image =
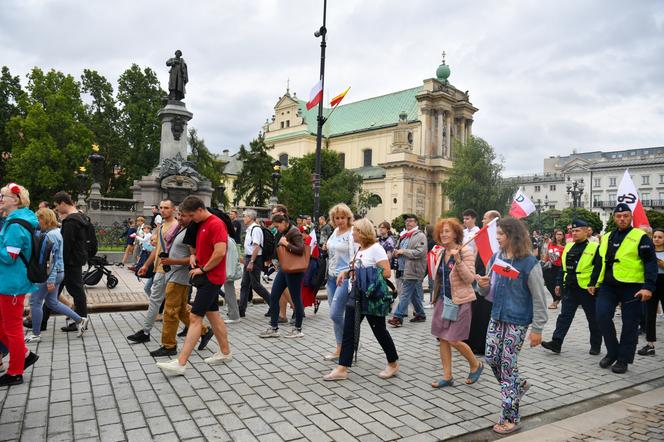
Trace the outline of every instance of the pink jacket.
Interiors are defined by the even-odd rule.
[[[449,276],[452,292],[452,300],[454,304],[463,304],[474,301],[476,297],[472,284],[475,278],[475,253],[470,247],[462,249],[457,257],[458,261],[455,264]],[[440,292],[442,282],[441,277],[437,270],[444,255],[444,249],[441,249],[436,252],[435,268],[434,293],[433,302],[435,303]]]

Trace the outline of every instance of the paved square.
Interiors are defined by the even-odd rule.
[[[334,346],[333,330],[325,302],[316,316],[307,308],[303,339],[261,339],[256,335],[267,327],[266,306],[250,306],[245,320],[229,326],[234,359],[226,365],[209,366],[202,361],[218,349],[214,339],[207,350],[193,354],[185,377],[165,376],[147,351],[157,348],[161,323],[157,323],[150,344],[129,345],[124,337],[141,328],[143,311],[94,314],[90,332],[82,339],[59,332],[63,317],[52,318],[40,344],[33,345],[41,358],[26,374],[24,385],[0,390],[0,440],[97,440],[110,441],[133,440],[317,440],[440,440],[491,426],[499,411],[498,386],[488,369],[476,385],[466,386],[461,382],[444,390],[434,390],[428,385],[441,375],[436,342],[430,335],[430,323],[408,324],[399,329],[390,329],[400,355],[401,371],[395,379],[383,380],[376,375],[385,365],[384,355],[364,321],[359,358],[346,382],[326,383],[321,377],[335,365],[322,359]],[[560,356],[539,348],[523,348],[519,367],[533,385],[522,406],[523,416],[550,410],[664,376],[664,355],[637,358],[626,375],[617,375],[596,366],[601,356],[588,356],[588,334],[583,313],[580,309]],[[468,373],[465,365],[455,353],[454,377],[461,381]],[[545,330],[544,339],[549,339],[555,323],[555,310]],[[658,322],[658,333],[664,337],[664,323]]]

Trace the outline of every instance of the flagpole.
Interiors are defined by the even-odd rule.
[[[316,145],[315,158],[315,168],[313,180],[314,208],[313,206],[313,222],[316,230],[319,228],[318,220],[320,209],[320,186],[321,164],[322,129],[324,124],[323,111],[323,99],[318,106]],[[326,12],[327,0],[324,0],[323,15],[323,25],[314,33],[315,37],[321,37],[321,41],[320,45],[321,49],[320,72],[321,89],[324,93],[325,54],[326,46],[326,36],[327,32],[326,25]]]

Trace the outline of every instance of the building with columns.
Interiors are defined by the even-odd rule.
[[[511,177],[534,202],[548,200],[549,208],[562,209],[572,206],[572,199],[567,193],[567,186],[570,182],[583,180],[584,186],[581,205],[599,214],[601,219],[605,223],[609,220],[612,210],[617,203],[617,191],[624,173],[628,168],[645,209],[664,211],[664,147],[649,147],[607,152],[601,150],[582,153],[575,152],[565,156],[552,156],[543,160],[543,173],[523,176]]]
[[[374,223],[392,219],[405,212],[413,212],[428,220],[434,220],[449,208],[441,185],[447,178],[453,163],[453,141],[458,140],[463,143],[472,133],[473,116],[477,110],[470,102],[468,91],[463,92],[449,83],[450,69],[444,60],[437,70],[435,78],[426,79],[419,86],[338,106],[335,110],[324,108],[324,116],[328,118],[323,128],[323,148],[331,149],[339,153],[345,166],[363,177],[363,190],[371,193],[380,204],[369,211],[367,215]],[[317,124],[317,106],[307,111],[306,102],[287,89],[275,104],[273,116],[264,123],[263,132],[266,144],[275,146],[269,153],[286,168],[290,159],[315,152]]]

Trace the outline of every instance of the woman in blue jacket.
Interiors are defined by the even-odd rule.
[[[7,372],[0,377],[0,387],[21,384],[23,380],[24,369],[35,363],[39,356],[28,350],[24,342],[23,317],[25,294],[35,291],[37,287],[27,279],[27,268],[20,257],[22,253],[26,260],[30,260],[32,245],[31,233],[24,227],[12,221],[17,220],[23,220],[29,223],[36,229],[38,224],[35,214],[28,209],[30,201],[27,189],[13,182],[0,189],[0,211],[5,211],[8,215],[0,232],[0,342],[9,349],[9,366]]]

